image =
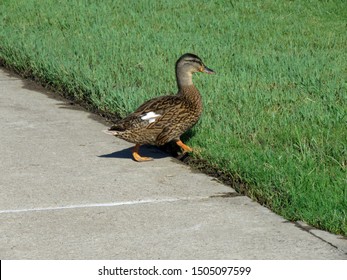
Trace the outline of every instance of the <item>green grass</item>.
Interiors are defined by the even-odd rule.
[[[195,155],[248,184],[248,195],[262,201],[269,207],[289,220],[302,220],[314,226],[347,236],[346,214],[347,210],[347,50],[347,1],[278,1],[274,0],[254,1],[102,1],[72,0],[68,1],[2,0],[0,4],[0,57],[6,65],[27,76],[33,77],[78,101],[83,101],[100,110],[124,116],[149,98],[176,91],[174,64],[177,58],[185,52],[193,52],[203,58],[206,64],[218,73],[214,77],[196,73],[194,80],[203,95],[205,109],[201,121],[194,127],[188,143],[196,149]]]

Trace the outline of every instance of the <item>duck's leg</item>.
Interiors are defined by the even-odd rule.
[[[150,157],[143,157],[139,155],[139,152],[140,144],[136,144],[134,148],[132,150],[132,155],[135,161],[139,162],[150,161],[154,159]]]
[[[193,151],[192,148],[191,148],[183,143],[181,140],[177,140],[176,143],[178,146],[182,148],[184,152],[191,152]]]

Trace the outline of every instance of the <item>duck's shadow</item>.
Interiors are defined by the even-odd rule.
[[[170,155],[160,150],[156,147],[148,145],[142,145],[140,149],[140,155],[146,157],[151,157],[154,159],[159,159],[167,157],[171,156]],[[132,147],[124,149],[107,154],[104,154],[97,157],[106,158],[111,158],[128,159],[132,159]]]
[[[142,145],[140,148],[140,155],[146,157],[151,157],[154,159],[159,159],[167,157],[173,157],[181,161],[189,155],[187,153],[183,153],[177,144],[173,140],[159,147],[150,145]],[[132,159],[132,150],[133,146],[128,148],[99,156],[97,157],[106,158]],[[182,135],[182,141],[186,141],[193,137],[195,133],[192,129]]]

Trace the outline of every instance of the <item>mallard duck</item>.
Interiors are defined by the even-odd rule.
[[[176,78],[179,92],[175,95],[162,96],[150,100],[141,105],[137,110],[110,127],[107,133],[132,143],[136,144],[132,151],[132,155],[135,161],[141,162],[152,160],[152,158],[140,156],[139,151],[140,145],[147,144],[159,146],[174,140],[180,148],[185,152],[192,152],[191,148],[183,143],[180,139],[181,135],[190,128],[197,123],[202,112],[202,99],[198,90],[194,85],[192,81],[192,74],[196,72],[201,72],[211,74],[215,72],[206,66],[199,57],[193,54],[188,53],[181,56],[177,61],[175,66],[176,70]]]

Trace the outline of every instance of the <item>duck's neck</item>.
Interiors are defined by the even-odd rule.
[[[178,94],[180,94],[193,103],[200,103],[201,101],[201,96],[198,90],[194,85],[192,79],[192,74],[191,72],[181,71],[178,69],[176,71],[176,76],[178,88]]]
[[[195,86],[193,84],[193,75],[191,72],[185,71],[181,68],[177,68],[179,69],[176,69],[176,77],[178,89],[178,92],[183,92],[187,89],[191,88],[195,88]]]
[[[199,108],[203,107],[202,106],[202,98],[197,88],[192,84],[193,85],[187,86],[180,86],[178,94],[180,95],[190,104],[194,107]]]
[[[192,108],[195,108],[199,110],[197,111],[201,111],[202,109],[202,98],[197,88],[192,84],[188,85],[179,85],[178,94],[179,95],[183,97],[190,105],[191,103]]]
[[[178,86],[179,89],[186,86],[193,86],[192,75],[192,73],[191,72],[183,71],[183,69],[176,69],[176,78]]]

